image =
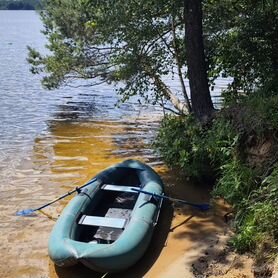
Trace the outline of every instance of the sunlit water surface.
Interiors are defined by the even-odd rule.
[[[35,218],[16,217],[15,211],[27,208],[35,208],[51,200],[86,181],[99,171],[126,158],[137,158],[153,166],[162,174],[165,168],[159,159],[153,152],[150,145],[155,135],[162,113],[159,107],[138,106],[136,98],[118,108],[114,107],[118,100],[113,87],[106,85],[90,88],[65,88],[50,92],[42,89],[38,77],[31,74],[26,60],[27,54],[27,45],[43,50],[45,40],[40,31],[42,27],[39,17],[34,11],[0,11],[0,227],[1,231],[0,238],[0,277],[49,277],[49,271],[47,249],[47,239],[54,222],[44,215],[40,215]],[[46,209],[45,213],[55,218],[59,215],[68,200],[67,199]],[[227,83],[219,82],[219,89]]]

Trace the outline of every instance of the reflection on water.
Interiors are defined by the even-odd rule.
[[[149,163],[157,161],[149,145],[154,135],[156,124],[142,121],[138,125],[124,122],[102,121],[79,122],[69,121],[64,121],[52,122],[48,129],[49,133],[40,136],[35,140],[34,151],[35,158],[34,162],[36,169],[42,169],[51,175],[50,180],[54,182],[59,182],[67,179],[71,181],[74,179],[85,181],[104,168],[125,158],[132,157],[143,159]]]

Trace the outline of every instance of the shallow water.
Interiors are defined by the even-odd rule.
[[[30,45],[42,50],[45,41],[40,31],[42,27],[38,15],[33,12],[13,11],[0,11],[0,161],[0,226],[1,230],[0,239],[1,250],[4,255],[0,256],[0,277],[40,277],[48,274],[47,239],[54,222],[44,215],[26,218],[15,216],[15,211],[27,208],[35,208],[50,201],[60,195],[85,182],[98,172],[114,163],[130,157],[139,158],[151,164],[159,164],[159,160],[154,155],[149,145],[161,115],[160,110],[152,109],[139,107],[135,100],[123,105],[119,108],[114,107],[118,100],[113,87],[109,86],[100,86],[88,89],[83,88],[75,89],[64,88],[53,92],[49,92],[42,89],[38,77],[34,76],[28,71],[29,67],[26,61],[27,53],[26,45]],[[61,211],[68,200],[63,201],[43,211],[55,218]]]
[[[56,219],[70,198],[49,207],[34,217],[19,217],[14,214],[18,210],[38,207],[75,187],[84,183],[101,170],[126,158],[137,158],[154,167],[160,173],[167,183],[168,189],[174,196],[186,198],[191,201],[202,201],[208,198],[207,191],[199,191],[194,186],[170,173],[152,150],[150,145],[155,135],[162,113],[159,107],[138,106],[136,98],[118,108],[114,107],[118,100],[113,87],[105,85],[92,88],[81,88],[75,89],[65,88],[49,92],[42,89],[38,77],[31,75],[26,59],[27,55],[26,44],[43,50],[45,41],[40,31],[42,26],[37,14],[31,11],[0,11],[0,203],[0,251],[0,277],[46,277],[53,276],[53,266],[49,268],[49,261],[47,253],[47,239]],[[68,275],[59,270],[55,270],[62,277]],[[186,183],[188,186],[186,191],[177,188],[183,188]],[[219,82],[219,89],[227,83]]]

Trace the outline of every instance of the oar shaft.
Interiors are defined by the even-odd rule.
[[[154,193],[147,191],[135,188],[133,188],[131,189],[137,192],[142,193],[149,195],[153,195],[152,196],[165,199],[169,199],[169,197],[155,193]]]
[[[196,204],[189,202],[188,202],[184,200],[170,197],[163,195],[159,195],[161,194],[154,193],[140,189],[134,188],[131,189],[137,192],[146,194],[151,195],[155,197],[171,200],[170,201],[180,202],[183,203],[187,205],[193,206],[200,209],[205,210],[209,208],[209,205],[207,204]]]
[[[52,201],[46,204],[42,205],[42,206],[35,209],[32,211],[37,211],[42,209],[48,206],[49,206],[54,203],[74,193],[75,192],[76,192],[87,186],[96,181],[96,178],[93,179],[89,181],[89,182],[85,184],[80,187],[77,187],[73,190],[68,192]]]
[[[48,206],[49,206],[54,203],[70,195],[76,191],[76,189],[73,191],[69,192],[58,198],[57,198],[54,200],[46,204],[42,205],[42,206],[35,209],[33,210],[35,211],[40,210]]]

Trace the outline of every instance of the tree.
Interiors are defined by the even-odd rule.
[[[29,61],[32,65],[32,73],[39,73],[44,72],[43,84],[49,89],[68,84],[75,79],[84,79],[91,80],[93,85],[103,82],[123,84],[119,90],[124,101],[133,95],[139,95],[154,103],[161,103],[170,102],[178,113],[187,113],[193,111],[199,118],[210,115],[212,110],[212,105],[207,85],[203,84],[207,81],[205,63],[201,61],[204,57],[202,41],[202,33],[197,35],[199,46],[197,55],[189,42],[188,48],[184,39],[186,11],[184,6],[185,2],[180,0],[173,1],[143,0],[139,1],[125,0],[110,0],[106,1],[88,0],[51,0],[44,2],[45,10],[41,13],[45,28],[44,32],[48,39],[48,48],[51,54],[43,56],[34,49],[30,49],[29,56]],[[180,94],[175,94],[164,80],[164,76],[171,74],[180,81]],[[189,73],[192,103],[192,110],[183,79],[187,76],[186,67],[193,69]],[[190,33],[188,39],[193,38],[197,32],[202,32],[202,29],[189,29]],[[190,58],[190,63],[186,64],[186,56]],[[189,1],[189,5],[194,5],[194,1]],[[206,76],[199,81],[198,80],[202,75]],[[201,16],[200,9],[196,15]],[[197,23],[201,24],[201,17]],[[201,67],[197,75],[198,67]]]
[[[185,14],[185,36],[186,40],[185,42],[187,53],[188,72],[191,95],[191,99],[192,103],[193,111],[197,117],[202,120],[210,117],[213,111],[213,106],[212,101],[210,95],[207,74],[207,68],[205,60],[204,46],[203,42],[202,19],[202,0],[184,0]]]
[[[210,0],[205,2],[205,32],[208,34],[207,41],[213,54],[211,64],[216,75],[221,74],[225,76],[233,77],[233,81],[230,87],[231,92],[243,91],[247,93],[259,87],[277,88],[278,82],[278,4],[277,0],[220,0]]]

